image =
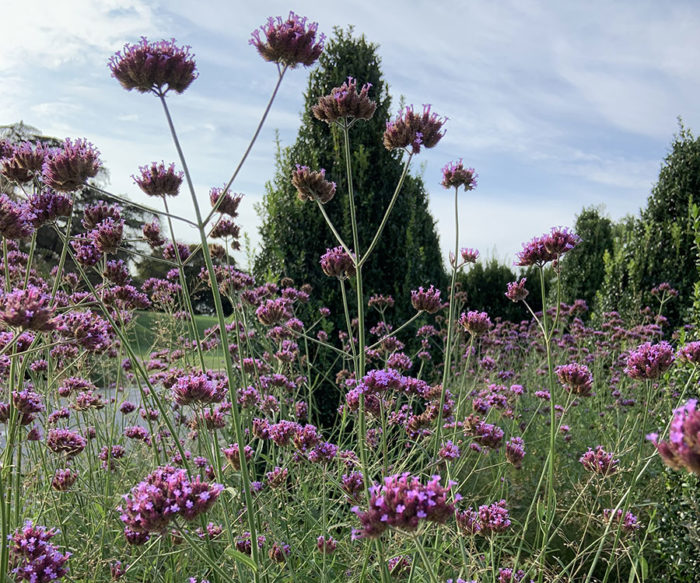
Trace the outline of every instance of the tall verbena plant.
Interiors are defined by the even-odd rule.
[[[342,136],[352,240],[343,238],[326,211],[338,188],[323,169],[298,165],[289,178],[302,201],[316,206],[338,243],[318,259],[325,274],[341,288],[345,328],[333,331],[327,308],[313,309],[312,290],[286,281],[260,283],[236,268],[224,244],[237,249],[240,196],[231,191],[288,70],[314,64],[324,46],[315,26],[291,12],[287,19],[270,19],[250,40],[264,59],[277,64],[277,83],[249,146],[225,187],[211,189],[209,212],[200,206],[170,107],[170,97],[188,89],[198,76],[193,54],[173,41],[128,44],[110,60],[110,70],[123,87],[158,98],[178,154],[178,165],[152,161],[133,177],[140,190],[162,202],[162,208],[138,205],[158,218],[143,225],[143,237],[169,272],[135,286],[126,263],[112,257],[122,244],[124,224],[119,205],[99,201],[75,217],[72,199],[99,170],[99,152],[84,140],[68,140],[57,150],[38,144],[1,144],[1,171],[10,186],[0,197],[3,293],[0,297],[0,421],[5,429],[0,474],[1,580],[190,581],[454,581],[642,581],[654,578],[655,501],[666,481],[655,451],[673,469],[700,474],[700,414],[695,396],[700,343],[687,341],[677,351],[664,339],[663,307],[678,294],[667,284],[657,285],[658,311],[648,310],[646,323],[629,329],[615,312],[606,313],[600,329],[588,328],[580,318],[586,302],[560,303],[560,260],[580,239],[566,228],[557,228],[523,245],[516,264],[538,271],[543,311],[530,310],[524,278],[509,284],[504,296],[525,307],[523,323],[493,322],[486,312],[471,310],[456,285],[458,272],[478,260],[478,250],[459,247],[459,197],[476,188],[476,173],[459,161],[444,166],[442,185],[454,193],[456,233],[448,298],[432,285],[411,292],[415,315],[402,323],[391,322],[392,296],[374,295],[362,272],[369,256],[382,250],[382,238],[415,156],[440,144],[446,121],[428,106],[403,108],[378,139],[389,149],[403,152],[403,173],[368,245],[360,245],[352,163],[352,128],[375,115],[371,86],[351,78],[318,100],[312,114]],[[198,256],[204,261],[199,282],[211,288],[216,318],[207,322],[196,316],[186,270]],[[54,228],[63,241],[61,255],[49,274],[35,269],[36,234],[39,228]],[[335,425],[318,428],[313,392],[334,382],[343,394]],[[184,187],[190,194],[193,214],[182,218],[169,211],[168,200]],[[199,242],[189,246],[174,238],[177,220],[194,229]],[[555,273],[556,303],[548,307],[544,268]],[[334,378],[316,362],[327,353],[341,372]],[[411,353],[398,334],[415,334],[420,349]],[[72,237],[71,224],[79,219],[86,233]],[[367,309],[376,310],[376,325],[368,326]],[[64,270],[69,256],[77,272]]]

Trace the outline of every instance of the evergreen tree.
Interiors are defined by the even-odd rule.
[[[697,280],[694,221],[691,208],[700,203],[700,140],[693,137],[692,133],[681,125],[679,134],[674,137],[670,153],[666,157],[646,207],[638,220],[631,219],[618,231],[614,253],[607,257],[605,278],[599,298],[601,310],[616,309],[628,317],[636,317],[642,307],[657,305],[650,292],[652,288],[663,282],[667,282],[680,292],[679,301],[670,302],[664,311],[672,327],[682,324],[685,309],[692,304],[694,285]]]
[[[264,200],[258,210],[262,217],[262,249],[255,261],[255,275],[267,279],[292,278],[297,284],[310,283],[314,289],[314,295],[329,307],[341,327],[342,305],[337,283],[328,279],[321,270],[318,259],[327,249],[338,245],[315,204],[300,202],[290,180],[295,164],[307,165],[313,170],[326,169],[326,179],[337,182],[336,197],[324,207],[345,241],[352,241],[342,133],[335,127],[313,118],[311,107],[350,77],[356,78],[359,86],[371,82],[369,97],[378,104],[372,120],[359,122],[350,130],[353,178],[361,252],[368,248],[402,173],[401,153],[386,150],[382,144],[382,136],[390,114],[391,99],[383,79],[376,47],[362,36],[353,38],[352,29],[345,31],[336,28],[319,61],[320,66],[310,74],[301,126],[295,144],[278,152],[276,175],[268,185]],[[433,283],[445,289],[446,280],[434,220],[429,212],[426,190],[420,178],[408,175],[379,244],[363,268],[366,297],[373,293],[392,294],[396,300],[395,315],[399,321],[415,313],[410,304],[410,290]]]
[[[580,244],[565,255],[562,260],[561,279],[562,301],[570,303],[577,299],[583,299],[592,309],[596,294],[603,282],[605,275],[604,255],[613,250],[613,224],[610,218],[603,215],[601,208],[589,207],[583,209],[576,219],[575,231],[581,239]]]

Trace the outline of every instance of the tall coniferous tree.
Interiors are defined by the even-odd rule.
[[[382,143],[382,136],[391,114],[391,99],[382,76],[376,44],[337,28],[319,61],[319,67],[310,74],[301,125],[296,142],[278,153],[276,176],[268,185],[264,201],[258,210],[262,216],[262,250],[255,260],[256,275],[270,278],[291,277],[297,284],[311,283],[316,297],[331,308],[340,325],[342,312],[341,298],[336,281],[324,276],[318,261],[327,249],[338,245],[315,203],[299,201],[290,179],[296,163],[308,166],[313,170],[326,169],[326,179],[337,182],[336,196],[324,208],[346,242],[352,241],[348,202],[346,168],[342,133],[336,128],[314,118],[311,109],[323,97],[352,77],[357,79],[358,87],[370,82],[369,97],[378,104],[372,120],[357,122],[350,131],[352,167],[360,246],[362,253],[368,248],[399,180],[403,169],[400,152],[386,150]],[[363,268],[366,298],[371,293],[392,294],[396,300],[395,315],[399,320],[408,317],[413,313],[410,302],[410,290],[431,283],[445,286],[445,275],[434,220],[428,210],[427,194],[421,179],[409,174],[377,247]]]

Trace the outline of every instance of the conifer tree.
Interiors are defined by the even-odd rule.
[[[352,241],[342,134],[338,129],[314,118],[311,109],[320,99],[352,77],[356,79],[359,87],[371,83],[369,97],[378,104],[373,119],[355,124],[350,133],[354,189],[357,208],[360,249],[367,250],[402,173],[401,154],[384,148],[381,137],[391,114],[391,99],[381,71],[376,45],[368,42],[364,36],[354,37],[352,29],[346,31],[336,28],[319,61],[319,67],[310,73],[301,125],[296,142],[292,146],[279,151],[275,176],[268,184],[264,200],[258,210],[262,217],[262,249],[254,262],[257,278],[276,279],[291,277],[297,284],[310,283],[314,289],[313,295],[329,307],[340,325],[343,307],[337,284],[324,275],[319,264],[320,256],[337,244],[315,203],[299,201],[290,179],[296,164],[309,166],[313,170],[326,169],[326,179],[337,183],[336,196],[324,207],[345,241]],[[396,300],[395,317],[400,320],[414,314],[410,301],[410,290],[432,283],[444,288],[446,279],[433,217],[429,213],[427,195],[421,179],[409,173],[377,248],[363,268],[366,298],[373,293],[392,294]]]

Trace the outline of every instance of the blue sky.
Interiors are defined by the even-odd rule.
[[[276,80],[276,66],[264,62],[248,43],[251,32],[271,16],[286,16],[290,9],[319,23],[319,30],[330,35],[334,26],[352,25],[378,46],[384,74],[396,104],[402,95],[407,103],[430,103],[437,113],[448,117],[447,135],[435,149],[421,152],[413,171],[422,171],[445,253],[455,245],[451,195],[439,185],[443,165],[460,157],[480,175],[478,188],[460,198],[460,244],[511,263],[522,243],[554,226],[571,226],[582,207],[603,204],[612,219],[636,213],[645,203],[681,117],[688,128],[700,133],[700,34],[700,4],[693,2],[610,1],[571,2],[507,1],[407,1],[287,2],[100,0],[24,1],[3,8],[3,37],[0,47],[0,125],[22,120],[50,136],[87,138],[98,147],[111,174],[109,190],[152,205],[129,178],[139,166],[156,160],[177,161],[157,98],[123,90],[107,71],[107,59],[127,42],[173,37],[194,51],[200,76],[184,94],[169,100],[201,201],[206,202],[209,187],[225,183],[249,141]],[[265,182],[273,177],[275,130],[285,146],[295,141],[308,71],[302,68],[288,72],[267,123],[233,190],[245,193],[240,221],[255,247],[259,239],[254,204],[262,199]],[[188,198],[183,194],[171,205],[175,213],[192,216]],[[192,242],[196,236],[184,228],[177,234]]]

